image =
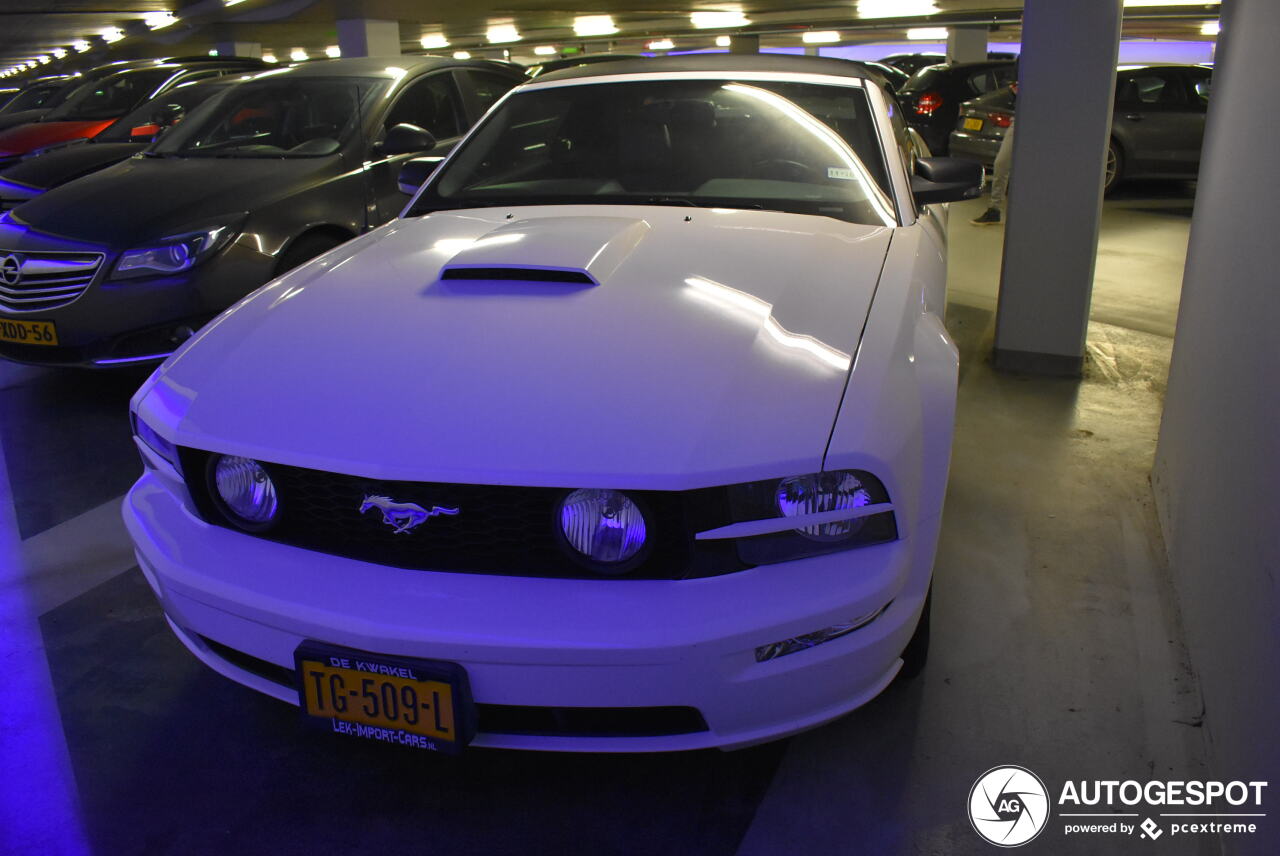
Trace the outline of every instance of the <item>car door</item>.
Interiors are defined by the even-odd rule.
[[[446,69],[430,73],[412,82],[405,87],[385,114],[373,141],[375,146],[395,124],[407,123],[429,130],[438,142],[432,151],[389,156],[381,156],[371,147],[367,174],[371,183],[370,225],[382,224],[396,216],[409,198],[399,190],[397,179],[401,165],[410,158],[426,155],[443,157],[456,143],[467,128],[466,115],[457,85],[450,70]]]
[[[1191,103],[1188,86],[1182,70],[1173,68],[1143,68],[1122,73],[1117,79],[1116,107],[1113,119],[1113,133],[1120,142],[1126,159],[1125,174],[1176,174],[1194,170],[1199,158],[1199,150],[1204,128],[1204,109]]]

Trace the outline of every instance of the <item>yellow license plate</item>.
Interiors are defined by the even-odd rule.
[[[54,322],[26,320],[0,320],[0,341],[31,345],[45,345],[56,346],[58,341]]]
[[[963,126],[965,130],[976,131],[980,131],[983,126],[983,120],[980,118],[968,117],[964,119]]]
[[[300,698],[305,716],[335,733],[408,747],[457,753],[473,734],[464,672],[454,664],[393,658],[308,643],[300,647],[295,657],[302,690]]]

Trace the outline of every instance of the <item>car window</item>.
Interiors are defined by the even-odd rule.
[[[473,69],[463,69],[459,71],[467,83],[477,114],[482,114],[509,90],[514,87],[517,81],[500,75]]]
[[[439,140],[459,136],[462,126],[459,118],[462,114],[456,89],[449,74],[445,72],[430,75],[409,85],[387,115],[383,125],[388,129],[397,124],[407,123],[426,129]]]
[[[522,92],[502,102],[420,197],[413,212],[496,204],[679,204],[776,210],[815,214],[880,225],[893,221],[887,170],[866,94],[861,88],[775,81],[685,81],[594,83]]]
[[[967,81],[974,94],[986,94],[1007,85],[1013,81],[1016,71],[1013,63],[1006,66],[998,66],[981,70],[970,74]]]
[[[51,111],[45,118],[50,121],[73,120],[93,120],[115,118],[130,110],[147,97],[174,74],[174,69],[170,67],[123,71],[84,85],[61,106]]]
[[[1116,103],[1132,106],[1181,106],[1187,104],[1185,93],[1176,75],[1147,71],[1127,75],[1118,82]]]
[[[352,132],[374,94],[384,90],[385,81],[360,78],[270,78],[231,86],[220,95],[200,105],[176,127],[161,137],[153,152],[188,157],[317,157],[335,154]]]
[[[34,109],[44,106],[60,88],[62,84],[49,84],[29,87],[18,94],[4,106],[3,112],[17,112]]]

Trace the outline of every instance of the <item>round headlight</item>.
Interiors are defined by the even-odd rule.
[[[273,523],[278,512],[278,500],[275,486],[265,469],[257,461],[237,456],[222,456],[217,458],[211,472],[213,487],[224,512],[233,523],[247,530],[262,530]]]
[[[603,489],[578,489],[567,495],[561,503],[559,515],[562,532],[569,545],[584,557],[602,565],[620,565],[635,556],[646,543],[646,525],[644,517],[638,506],[629,497],[618,491]],[[600,572],[609,573],[607,569],[597,568]]]
[[[857,508],[873,503],[871,495],[852,472],[837,471],[812,474],[783,480],[776,489],[776,503],[779,511],[785,518]],[[826,541],[837,540],[851,536],[861,528],[864,517],[797,528],[797,532],[812,539]]]

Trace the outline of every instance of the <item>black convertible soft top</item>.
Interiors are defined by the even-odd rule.
[[[887,85],[882,75],[854,61],[832,58],[777,54],[698,54],[639,59],[584,65],[547,73],[536,78],[536,83],[618,75],[687,72],[757,72],[822,74],[867,79]]]

